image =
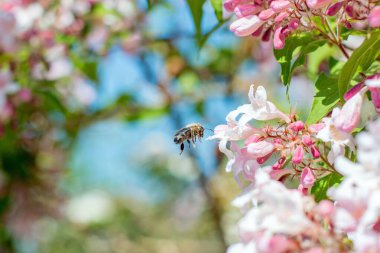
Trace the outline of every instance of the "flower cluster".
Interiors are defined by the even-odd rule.
[[[328,168],[323,168],[318,163],[325,158],[318,146],[318,132],[325,128],[326,123],[309,125],[297,119],[294,114],[287,115],[277,109],[275,105],[267,100],[267,96],[265,88],[260,85],[255,92],[252,84],[249,93],[250,104],[242,105],[227,115],[227,125],[220,125],[215,128],[215,135],[210,139],[220,139],[219,149],[228,157],[227,171],[233,171],[238,182],[240,182],[241,175],[246,179],[252,182],[255,176],[255,171],[263,164],[272,164],[270,173],[272,178],[279,180],[283,180],[289,177],[296,177],[300,179],[300,183],[299,190],[304,193],[314,185],[315,179],[332,171]],[[248,123],[253,120],[263,121],[277,119],[281,121],[280,124],[273,125],[266,125],[261,128],[253,128]]]
[[[343,24],[350,29],[355,22],[366,20],[373,27],[380,27],[380,7],[375,7],[375,3],[370,1],[352,0],[348,1],[318,0],[275,0],[271,1],[261,0],[224,0],[224,9],[229,12],[234,12],[238,19],[231,24],[230,29],[238,36],[261,36],[263,41],[269,41],[273,34],[273,43],[275,49],[282,49],[285,44],[285,38],[295,31],[308,31],[317,30],[325,34],[324,29],[320,29],[317,24],[313,22],[313,17],[322,18],[322,23],[328,23],[327,17],[331,16],[335,16],[339,24]]]
[[[332,202],[326,200],[316,204],[310,196],[305,196],[294,190],[289,190],[281,183],[277,181],[271,180],[265,169],[257,170],[255,177],[254,189],[235,199],[234,204],[236,206],[245,209],[250,206],[238,224],[240,238],[242,242],[229,247],[228,253],[261,252],[281,253],[290,252],[306,252],[310,253],[331,252],[343,252],[349,247],[345,243],[343,235],[336,231],[332,230],[333,223],[334,206]]]
[[[329,194],[336,203],[336,211],[333,218],[336,230],[348,233],[349,238],[351,239],[355,248],[355,252],[380,252],[379,240],[380,236],[380,139],[380,118],[368,126],[368,131],[358,134],[356,139],[358,147],[357,154],[358,163],[354,163],[343,157],[339,157],[335,165],[336,169],[344,176],[344,179],[338,187],[330,189]]]

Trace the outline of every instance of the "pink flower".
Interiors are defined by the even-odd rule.
[[[303,187],[307,188],[311,188],[313,185],[315,181],[315,176],[310,168],[307,167],[303,169],[301,176],[301,183]]]
[[[311,152],[313,157],[317,159],[318,158],[320,157],[320,153],[319,151],[315,145],[312,145],[311,148]]]
[[[303,146],[297,146],[297,147],[293,152],[292,162],[295,164],[298,164],[302,162],[304,155],[304,151],[302,147]]]
[[[289,6],[290,8],[291,3],[289,1],[283,0],[275,0],[277,1],[272,1],[270,5],[271,8],[276,12],[280,12],[288,8]]]
[[[340,1],[342,2],[338,2],[332,5],[327,9],[326,13],[328,16],[332,16],[336,15],[339,10],[340,10],[343,5],[344,1]]]
[[[274,39],[273,37],[274,48],[276,49],[282,49],[284,47],[285,43],[285,36],[283,32],[283,28],[282,27],[277,27],[274,33]]]
[[[250,15],[252,16],[248,16],[240,18],[233,22],[230,26],[230,30],[234,32],[237,36],[248,36],[255,32],[258,29],[265,23],[255,15]]]
[[[368,17],[368,22],[371,27],[380,27],[380,6],[376,6],[376,7],[372,9]]]
[[[309,146],[313,145],[313,141],[310,136],[306,135],[303,135],[302,138],[302,143],[307,146]]]
[[[360,120],[360,113],[363,102],[363,92],[360,92],[346,102],[337,116],[333,118],[333,123],[337,129],[349,133],[356,127]]]
[[[288,128],[295,132],[298,132],[304,129],[304,123],[301,121],[298,121],[294,122],[290,124],[289,124]]]
[[[265,21],[271,18],[275,13],[276,12],[272,9],[266,9],[268,10],[264,10],[260,12],[259,17],[261,20]]]
[[[258,13],[258,12],[262,10],[263,9],[259,6],[254,4],[242,4],[244,5],[240,5],[235,8],[234,11],[237,17],[240,18],[247,16],[254,15]]]
[[[324,7],[333,1],[331,0],[306,0],[306,2],[309,8],[314,9],[319,9]]]

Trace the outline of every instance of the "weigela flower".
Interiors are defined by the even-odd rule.
[[[380,165],[379,161],[380,145],[379,131],[380,127],[380,118],[369,125],[368,130],[357,135],[358,145],[358,163],[354,163],[343,157],[339,157],[335,163],[335,167],[344,177],[343,181],[336,187],[330,188],[329,194],[334,201],[335,199],[337,209],[334,215],[334,222],[336,229],[349,233],[349,237],[352,241],[354,246],[355,252],[379,252],[379,248],[378,239],[380,235],[379,225],[380,223]]]
[[[269,174],[276,180],[283,180],[287,177],[296,177],[301,179],[303,171],[311,171],[306,177],[309,183],[304,183],[303,190],[306,194],[312,185],[310,179],[312,174],[315,180],[321,176],[326,174],[329,170],[321,167],[318,163],[321,157],[325,155],[320,152],[318,145],[316,136],[318,132],[322,130],[325,125],[318,124],[309,126],[297,119],[295,115],[288,115],[280,111],[274,104],[267,100],[267,96],[264,87],[260,86],[255,91],[252,84],[249,92],[250,104],[246,104],[229,113],[226,119],[228,124],[215,127],[214,135],[208,139],[219,139],[219,149],[228,157],[227,171],[232,171],[241,185],[241,176],[251,182],[254,180],[254,172],[262,165],[270,164],[272,170]],[[255,121],[264,121],[278,119],[280,123],[274,126],[268,124],[260,129],[254,128],[249,124]]]
[[[333,231],[329,232],[326,226],[331,220],[331,213],[333,213],[334,206],[328,200],[317,205],[310,197],[301,195],[297,190],[288,190],[282,183],[272,180],[266,171],[271,168],[264,168],[257,171],[255,175],[255,182],[251,190],[234,200],[233,204],[245,211],[244,216],[239,222],[238,225],[241,242],[230,247],[227,252],[237,253],[244,252],[307,252],[314,249],[322,247],[330,250],[329,252],[337,251],[342,242],[340,236]],[[306,243],[304,238],[308,238]]]

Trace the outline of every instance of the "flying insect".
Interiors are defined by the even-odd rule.
[[[176,144],[180,144],[181,153],[180,151],[181,155],[184,149],[184,142],[186,141],[189,145],[190,148],[190,141],[192,142],[194,147],[197,137],[200,142],[202,137],[203,137],[205,128],[200,124],[198,123],[191,123],[180,129],[174,134],[174,143]]]

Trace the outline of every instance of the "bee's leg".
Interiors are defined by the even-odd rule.
[[[190,142],[191,141],[187,140],[188,146],[190,149]]]
[[[184,149],[184,143],[181,143],[180,149],[181,149],[180,155],[183,153]]]

